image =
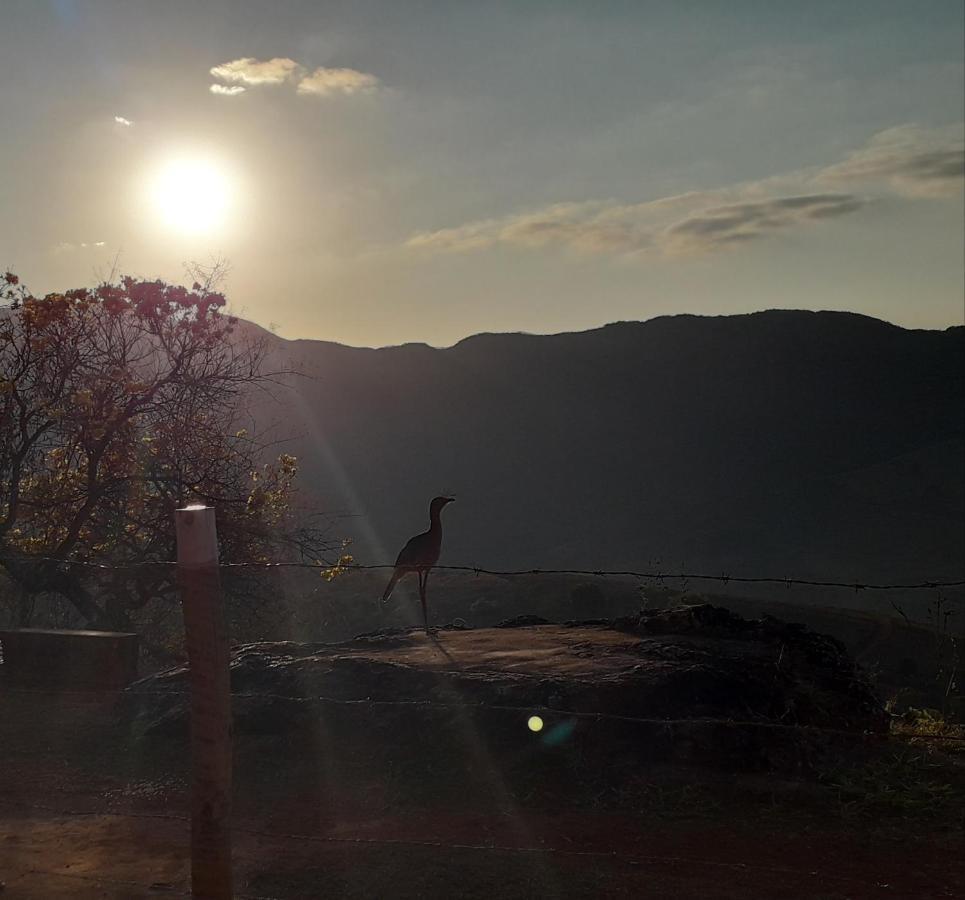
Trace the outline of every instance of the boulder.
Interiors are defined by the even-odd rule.
[[[638,765],[641,761],[689,763],[739,769],[800,768],[836,742],[888,731],[888,715],[840,641],[770,617],[750,622],[721,607],[702,605],[641,613],[616,620],[551,624],[522,617],[495,628],[440,630],[428,637],[421,631],[386,630],[336,644],[279,642],[246,644],[232,649],[231,666],[235,733],[280,734],[315,728],[370,753],[388,744],[394,754],[419,753],[429,732],[436,747],[450,744],[456,754],[470,722],[472,732],[491,752],[517,754],[535,740],[596,765]],[[188,672],[181,666],[141,680],[125,691],[122,711],[138,736],[186,733]],[[534,715],[540,718],[538,733],[525,726]]]

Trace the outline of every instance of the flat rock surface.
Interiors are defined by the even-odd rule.
[[[722,608],[704,605],[659,611],[611,621],[553,624],[527,617],[485,629],[446,628],[433,633],[393,630],[369,634],[340,644],[258,643],[233,649],[231,678],[236,729],[242,733],[279,733],[326,722],[328,727],[373,730],[393,727],[396,740],[404,740],[407,724],[419,733],[414,716],[435,717],[435,729],[458,718],[462,707],[487,720],[486,736],[496,745],[516,733],[519,716],[537,713],[590,741],[590,724],[602,725],[656,759],[669,754],[679,759],[682,737],[693,759],[756,767],[787,754],[789,744],[810,744],[817,733],[885,731],[888,717],[842,645],[833,639],[774,619],[747,621]],[[187,723],[188,671],[181,666],[135,683],[126,694],[123,708],[139,733],[183,733]],[[395,707],[410,717],[402,724],[388,713]],[[626,733],[630,725],[638,728],[634,738]]]
[[[549,624],[516,628],[441,631],[428,637],[422,632],[410,632],[399,639],[358,640],[333,652],[344,658],[363,658],[431,670],[500,674],[518,674],[548,677],[587,678],[619,675],[641,665],[643,640],[637,636],[617,631],[606,625],[569,626]]]

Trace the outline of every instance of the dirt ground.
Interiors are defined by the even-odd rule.
[[[863,898],[936,898],[965,896],[965,844],[960,797],[944,805],[955,814],[935,817],[915,794],[905,805],[885,803],[888,815],[870,815],[813,782],[763,774],[737,776],[686,769],[642,768],[634,782],[597,790],[598,785],[526,785],[496,762],[474,787],[431,750],[432,734],[423,735],[426,764],[417,771],[386,769],[392,747],[376,759],[296,735],[239,736],[236,742],[234,832],[235,889],[237,898],[532,898],[788,898],[792,900],[859,900]],[[68,897],[115,900],[189,895],[188,759],[185,738],[168,736],[134,742],[113,716],[114,697],[17,693],[0,688],[0,899],[9,900]]]
[[[237,896],[269,898],[370,897],[429,898],[635,897],[713,898],[780,897],[820,900],[959,897],[965,894],[962,832],[898,820],[886,827],[863,820],[848,822],[805,811],[774,793],[766,778],[756,785],[756,801],[728,807],[654,773],[648,800],[634,810],[593,808],[559,799],[548,809],[525,797],[503,797],[483,809],[455,795],[401,802],[387,800],[377,784],[344,783],[320,797],[281,776],[249,793],[242,787],[236,800],[234,851]],[[182,760],[148,761],[140,774],[107,772],[104,759],[71,760],[53,742],[36,745],[33,755],[5,750],[0,786],[0,877],[6,898],[140,898],[189,894],[186,770]],[[4,715],[5,739],[16,716]]]
[[[254,833],[250,823],[239,823],[234,838],[236,891],[239,897],[445,898],[620,897],[728,898],[767,897],[806,898],[933,898],[962,896],[961,840],[884,839],[831,831],[776,835],[718,824],[663,823],[658,829],[632,816],[599,814],[527,814],[515,817],[455,816],[430,810],[417,815],[402,811],[376,820],[349,823],[295,840]],[[6,809],[0,824],[0,868],[6,883],[4,898],[145,898],[189,892],[186,821],[97,815],[67,817]]]

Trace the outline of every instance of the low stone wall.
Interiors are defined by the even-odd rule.
[[[3,661],[0,669],[5,681],[65,689],[121,689],[137,679],[138,653],[138,635],[133,633],[32,629],[0,630],[0,649]]]

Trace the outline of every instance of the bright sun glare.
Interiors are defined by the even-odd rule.
[[[159,168],[151,180],[150,191],[154,209],[166,226],[183,234],[198,235],[215,231],[225,223],[233,201],[233,187],[231,179],[223,166],[212,160],[199,157],[183,157],[170,160]]]

